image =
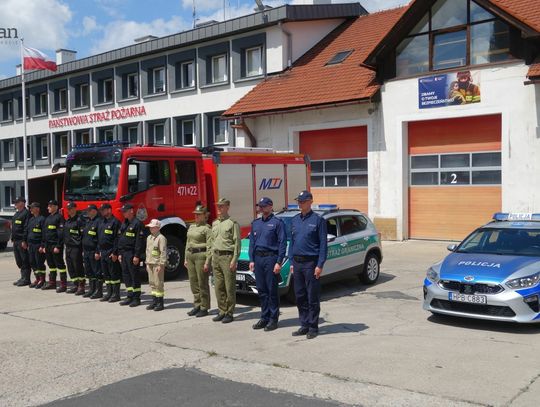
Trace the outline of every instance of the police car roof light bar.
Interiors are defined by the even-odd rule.
[[[130,142],[126,141],[117,140],[115,141],[104,142],[98,143],[80,144],[75,146],[74,149],[84,149],[100,147],[121,146],[129,146]]]
[[[498,212],[493,215],[492,219],[496,221],[540,221],[540,213],[506,213]]]

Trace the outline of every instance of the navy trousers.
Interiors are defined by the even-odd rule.
[[[277,256],[269,256],[263,257],[254,255],[256,285],[261,305],[261,319],[267,322],[272,321],[277,322],[279,318],[279,305],[278,282],[278,275],[274,274],[273,270],[277,260]]]
[[[97,279],[101,280],[103,277],[101,271],[101,267],[100,260],[95,260],[95,250],[83,250],[83,257],[85,274],[86,278],[91,279]]]
[[[293,268],[294,288],[301,327],[306,328],[313,332],[318,332],[318,326],[320,310],[320,280],[316,279],[314,273],[316,262],[312,261],[304,262],[300,263],[293,261]]]

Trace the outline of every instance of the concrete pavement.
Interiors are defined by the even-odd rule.
[[[212,322],[210,318],[192,318],[185,314],[191,307],[188,281],[166,283],[166,311],[158,313],[145,310],[143,306],[132,309],[66,295],[11,286],[16,276],[14,265],[9,254],[0,254],[0,361],[0,406],[35,405],[85,393],[122,380],[165,369],[195,369],[215,377],[258,386],[275,391],[332,401],[343,405],[430,406],[467,405],[536,406],[540,390],[539,327],[433,317],[421,309],[421,286],[425,271],[430,264],[446,255],[445,242],[385,242],[382,274],[378,285],[366,287],[354,279],[325,286],[323,292],[321,335],[315,341],[291,337],[298,324],[296,307],[283,304],[279,330],[268,333],[252,330],[251,326],[258,318],[257,299],[250,297],[239,297],[236,322],[227,325]]]

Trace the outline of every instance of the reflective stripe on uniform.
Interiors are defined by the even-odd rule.
[[[121,280],[112,280],[111,279],[110,284],[120,284],[121,282]]]
[[[113,234],[113,230],[107,229],[105,229],[104,232],[106,234]]]
[[[55,225],[48,225],[48,229],[52,230],[53,229],[57,229],[57,226]]]
[[[128,287],[125,289],[129,292],[133,291],[133,287]]]
[[[38,228],[34,228],[33,227],[32,232],[37,233],[41,233],[42,231],[43,230]]]
[[[135,233],[131,232],[126,232],[125,235],[127,237],[135,237]]]
[[[157,297],[162,297],[164,296],[164,292],[156,291],[154,295]]]
[[[141,292],[141,288],[133,288],[133,290],[132,288],[133,292]]]
[[[94,235],[98,234],[94,231],[90,231],[92,230],[88,231],[88,235],[96,236]]]
[[[65,273],[68,271],[65,269],[58,269],[56,270],[60,273]]]

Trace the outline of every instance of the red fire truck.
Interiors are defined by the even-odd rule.
[[[161,231],[168,239],[168,265],[165,276],[169,279],[177,277],[183,269],[185,240],[188,224],[195,219],[192,213],[198,200],[209,208],[211,221],[216,217],[215,202],[221,197],[227,197],[231,202],[230,216],[239,222],[244,237],[249,230],[250,223],[256,215],[256,202],[263,196],[268,196],[273,200],[275,209],[285,208],[301,190],[309,188],[309,160],[300,154],[280,153],[265,149],[203,149],[150,145],[131,147],[120,142],[99,144],[92,144],[75,147],[66,157],[63,196],[64,205],[67,201],[75,201],[79,208],[86,208],[88,204],[110,203],[117,218],[124,221],[119,207],[128,202],[134,205],[138,219],[147,224],[151,218],[159,218],[163,225]],[[52,172],[57,172],[62,165],[56,164]]]

